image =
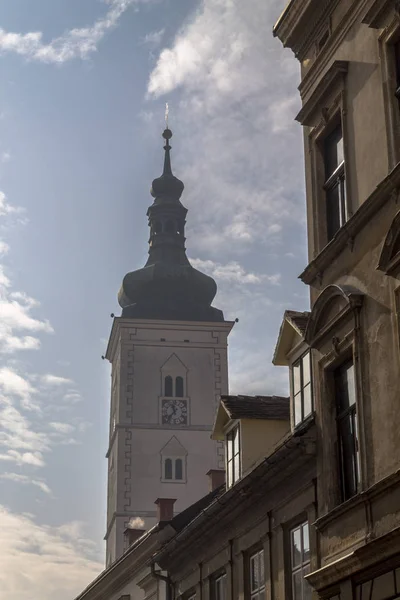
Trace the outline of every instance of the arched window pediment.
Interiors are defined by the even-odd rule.
[[[400,210],[394,218],[385,239],[377,267],[378,270],[382,271],[388,275],[397,276],[400,274]]]
[[[305,340],[311,347],[315,347],[315,342],[321,338],[330,331],[343,317],[361,306],[365,295],[355,287],[343,285],[343,286],[333,284],[328,286],[321,292],[314,305],[310,316],[305,335]]]

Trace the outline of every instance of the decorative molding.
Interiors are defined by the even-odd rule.
[[[394,218],[385,239],[382,249],[378,264],[376,269],[384,272],[385,274],[394,276],[398,274],[400,270],[400,210]]]
[[[337,328],[339,324],[345,317],[361,307],[364,299],[364,294],[356,288],[350,286],[328,285],[321,293],[314,304],[308,323],[305,335],[305,340],[311,348],[318,348],[320,344],[333,329]],[[338,355],[340,344],[338,337],[332,337],[332,345],[334,354]],[[334,308],[336,303],[337,309],[335,313],[331,313],[326,320],[326,313],[329,308]]]
[[[304,103],[302,108],[296,117],[296,119],[302,126],[310,126],[313,124],[311,119],[325,97],[332,92],[332,90],[338,87],[343,87],[343,83],[348,71],[349,62],[337,60],[332,64],[320,80],[317,86],[306,102]],[[321,107],[322,119],[325,125],[329,120],[329,115],[327,107]]]
[[[306,285],[313,285],[317,280],[318,273],[323,272],[331,266],[337,259],[340,254],[347,246],[350,238],[355,239],[362,230],[365,225],[369,224],[374,216],[389,200],[393,191],[400,187],[400,162],[391,172],[377,187],[371,195],[361,204],[357,210],[342,227],[338,231],[335,236],[308,265],[299,277]]]

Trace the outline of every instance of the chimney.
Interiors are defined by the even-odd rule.
[[[225,484],[225,470],[222,470],[212,469],[206,473],[209,479],[209,491],[211,492],[215,490],[219,487]]]
[[[159,498],[154,502],[157,506],[157,517],[158,521],[171,521],[174,515],[174,511],[173,509],[176,499],[164,498]]]
[[[145,529],[140,529],[132,528],[129,527],[124,531],[124,535],[127,542],[127,547],[129,547],[133,545],[146,531]]]

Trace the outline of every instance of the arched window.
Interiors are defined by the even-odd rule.
[[[166,397],[172,397],[173,395],[173,382],[172,377],[168,375],[165,378],[164,393]]]
[[[166,458],[164,464],[164,479],[168,480],[172,480],[173,476],[172,467],[172,459],[168,458]]]
[[[172,220],[168,220],[166,223],[165,228],[166,233],[175,233],[175,229],[176,229],[173,221]]]
[[[183,478],[183,462],[181,458],[179,458],[175,460],[175,480],[182,480]]]
[[[175,382],[175,396],[178,397],[183,397],[184,395],[184,382],[182,377],[181,376],[177,376]]]

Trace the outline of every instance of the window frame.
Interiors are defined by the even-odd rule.
[[[342,116],[337,114],[326,127],[319,140],[319,145],[323,163],[324,179],[322,187],[324,195],[325,209],[324,207],[325,219],[326,241],[328,243],[334,238],[337,233],[349,219],[348,200],[346,170],[346,160],[345,143],[343,127]],[[334,169],[328,172],[328,158],[329,152],[327,146],[328,141],[339,131],[343,157],[342,161],[337,163]],[[330,204],[329,195],[333,193],[337,189],[338,197],[338,220],[339,226],[333,230],[329,229],[332,225],[329,208]]]
[[[393,169],[400,160],[400,67],[396,63],[396,46],[398,49],[400,60],[400,24],[396,18],[392,23],[384,28],[379,38],[380,51],[381,61],[382,83],[384,99],[384,107],[388,145],[389,165],[389,171]]]
[[[225,571],[214,575],[211,578],[211,592],[210,596],[212,600],[227,600],[227,575]],[[221,596],[217,592],[218,587],[217,586],[218,582],[223,582],[223,592]]]
[[[239,481],[242,475],[241,446],[241,434],[240,421],[229,428],[225,434],[225,441],[226,449],[225,447],[226,481],[227,488],[231,487],[238,481]],[[232,457],[230,457],[229,448],[229,443],[231,440],[233,444],[233,448]],[[235,471],[235,460],[236,456],[238,463],[238,472],[237,477]],[[237,451],[235,451],[234,436],[237,431]]]
[[[357,405],[356,367],[354,363],[353,357],[349,357],[337,365],[333,372],[334,398],[338,448],[338,458],[341,498],[343,503],[359,493],[361,486],[361,467],[360,446]],[[354,402],[345,408],[340,408],[339,403],[340,403],[338,387],[339,373],[349,366],[353,367],[353,386]],[[344,439],[346,424],[350,422],[350,426],[352,442],[352,448],[350,456],[344,456]],[[351,484],[352,488],[349,490],[349,467],[353,471],[353,475]]]
[[[293,415],[292,420],[294,429],[301,426],[303,422],[312,416],[314,412],[313,376],[312,358],[311,347],[301,354],[301,356],[294,361],[291,366],[291,391],[292,411]],[[307,386],[310,386],[310,397],[311,409],[309,413],[304,414],[304,391]],[[309,357],[309,367],[310,377],[309,382],[304,385],[304,373],[303,362],[307,354]],[[301,419],[296,423],[296,397],[300,394],[301,401]],[[300,389],[296,393],[295,382],[295,369],[300,365]]]
[[[291,526],[288,530],[288,549],[290,558],[289,565],[290,567],[289,571],[290,600],[307,600],[311,599],[312,590],[310,584],[303,578],[311,572],[311,552],[309,519],[307,518],[301,520],[297,522],[297,524]],[[293,534],[299,530],[300,532],[301,556],[300,564],[294,565],[293,555],[294,553]],[[296,597],[294,583],[293,585],[294,578],[298,573],[302,573],[301,586],[301,597]],[[304,526],[307,525],[308,535],[308,554],[309,552],[308,560],[303,560],[304,550]],[[305,595],[304,585],[309,586],[309,596]]]
[[[180,484],[182,483],[186,483],[186,457],[182,456],[162,456],[161,469],[162,469],[161,476],[161,482],[166,483],[176,483]],[[177,461],[181,461],[182,467],[182,478],[178,479],[176,477],[176,465]],[[171,461],[171,478],[166,478],[166,465],[167,461]]]
[[[266,582],[265,555],[264,548],[259,548],[251,552],[248,556],[248,575],[247,579],[248,595],[248,600],[262,600],[263,596],[265,598]],[[259,573],[261,572],[261,565],[262,567],[262,581],[260,580],[261,584],[253,588],[253,584],[252,577],[253,575],[252,562],[254,558],[257,561],[258,565],[257,564]]]

